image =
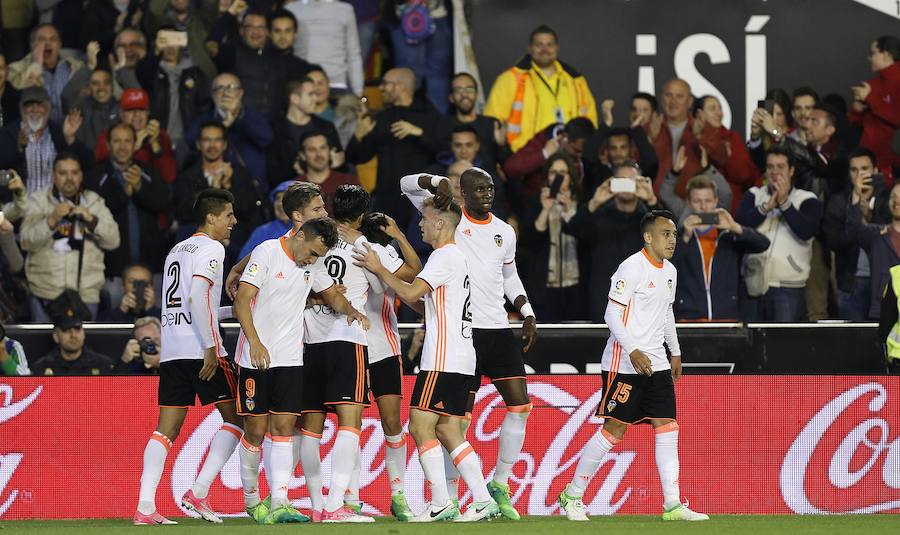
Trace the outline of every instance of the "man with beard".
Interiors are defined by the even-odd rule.
[[[77,108],[67,115],[62,127],[49,119],[52,107],[48,93],[43,87],[27,87],[22,93],[20,100],[21,121],[9,124],[0,131],[0,169],[15,168],[26,183],[29,194],[41,189],[52,182],[54,161],[57,155],[63,152],[72,152],[77,158],[83,170],[93,162],[88,149],[76,139],[77,132],[82,123],[82,117]]]
[[[316,184],[321,188],[322,196],[325,201],[327,210],[331,213],[333,196],[340,185],[359,185],[359,179],[355,176],[339,172],[332,168],[331,161],[333,147],[329,143],[327,136],[323,133],[317,132],[309,132],[300,140],[300,150],[297,158],[305,171],[297,177],[298,181],[310,182]]]

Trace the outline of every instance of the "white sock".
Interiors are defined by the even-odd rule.
[[[312,509],[321,512],[324,506],[324,499],[322,491],[320,445],[322,435],[310,432],[306,430],[302,430],[302,439],[300,449],[300,458],[308,492],[310,497]]]
[[[216,434],[210,444],[208,454],[192,487],[193,495],[200,499],[205,498],[213,481],[219,474],[222,468],[231,456],[242,436],[241,428],[233,424],[225,422]]]
[[[673,421],[656,429],[655,442],[655,457],[664,497],[664,507],[668,510],[680,504],[678,441],[678,423]]]
[[[359,431],[351,427],[338,427],[338,433],[331,454],[332,467],[329,493],[326,499],[324,508],[325,512],[333,512],[343,506],[344,494],[350,481],[356,458],[359,454]]]
[[[599,467],[603,458],[620,440],[601,427],[595,433],[585,446],[579,459],[576,469],[575,476],[566,488],[566,493],[570,496],[579,498],[583,496],[588,485],[591,479]]]
[[[504,485],[508,485],[508,479],[513,467],[517,461],[525,440],[526,424],[532,408],[532,403],[527,405],[513,406],[508,407],[501,428],[497,463],[493,480]]]
[[[386,435],[385,452],[385,462],[390,484],[390,488],[392,496],[396,495],[403,492],[407,462],[407,443],[406,436],[402,433],[394,436]]]
[[[266,433],[261,447],[263,463],[264,473],[270,493],[271,494],[273,486],[273,481],[271,475],[271,455],[272,439],[270,434]]]
[[[271,476],[273,484],[271,491],[271,504],[270,509],[273,510],[282,505],[289,504],[288,499],[288,484],[293,464],[293,457],[292,436],[272,436],[271,467]]]
[[[448,493],[451,499],[459,499],[459,480],[460,474],[449,453],[446,449],[442,447],[442,454],[444,462],[444,468]]]
[[[172,443],[168,437],[158,432],[154,432],[145,447],[138,507],[139,512],[148,515],[156,512],[155,499],[156,491],[163,471],[167,455]]]
[[[491,498],[486,487],[480,459],[468,441],[465,441],[450,453],[454,463],[461,476],[472,493],[473,501],[478,502],[490,501]]]
[[[240,441],[239,454],[241,470],[241,478],[246,509],[256,506],[260,501],[258,482],[259,478],[260,448],[249,443],[242,437]]]
[[[293,431],[292,450],[293,464],[293,468],[291,473],[292,477],[296,472],[297,465],[300,463],[301,457],[301,445],[303,436],[302,431],[299,427],[295,427]]]
[[[442,456],[442,449],[438,440],[432,439],[419,447],[419,459],[426,479],[430,486],[431,494],[431,503],[440,506],[447,503],[450,498],[447,492],[445,481],[444,466]]]
[[[351,477],[344,495],[344,502],[349,504],[360,505],[359,486],[360,472],[361,468],[360,455],[357,455],[355,459],[355,463],[351,472]]]

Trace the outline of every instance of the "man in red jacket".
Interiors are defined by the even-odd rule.
[[[895,131],[900,125],[900,62],[900,39],[893,36],[882,36],[873,41],[870,46],[869,59],[872,71],[877,73],[876,77],[858,86],[852,86],[854,101],[848,114],[850,123],[863,128],[860,146],[870,149],[876,154],[880,169],[890,185],[894,178],[893,167],[900,166],[900,156],[894,153],[891,146]]]

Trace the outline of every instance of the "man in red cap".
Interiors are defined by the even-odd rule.
[[[177,172],[177,165],[171,141],[167,133],[156,119],[150,119],[148,94],[144,89],[130,88],[123,92],[120,103],[121,112],[120,116],[122,121],[132,126],[137,134],[136,144],[137,150],[134,156],[135,161],[151,166],[156,169],[167,183],[174,182]],[[97,142],[95,149],[95,158],[97,162],[105,161],[109,156],[109,147],[107,143],[107,131],[103,130]]]

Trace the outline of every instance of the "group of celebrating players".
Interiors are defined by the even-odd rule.
[[[238,447],[246,513],[258,523],[329,522],[373,522],[374,518],[362,513],[359,496],[360,430],[370,391],[379,411],[385,438],[385,462],[390,484],[392,513],[397,520],[415,522],[488,520],[497,516],[520,519],[511,502],[508,480],[521,450],[532,405],[528,397],[523,355],[537,339],[536,319],[515,266],[516,239],[512,227],[491,214],[495,190],[490,175],[475,166],[462,174],[459,186],[464,208],[454,203],[449,178],[422,174],[403,176],[400,189],[421,214],[422,237],[434,249],[424,266],[396,224],[384,214],[368,212],[370,197],[360,186],[341,186],[334,194],[330,219],[317,185],[297,182],[286,191],[282,202],[293,228],[281,238],[263,242],[233,268],[223,283],[224,246],[235,220],[231,193],[211,188],[200,193],[194,207],[200,226],[193,236],[175,245],[165,260],[158,426],[146,445],[135,525],[175,524],[155,510],[155,496],[169,449],[197,396],[202,404],[215,404],[223,420],[193,486],[182,498],[182,507],[213,523],[222,521],[208,503],[209,486]],[[680,503],[674,385],[682,369],[671,306],[675,293],[675,270],[667,260],[674,250],[675,230],[670,214],[650,213],[642,224],[646,247],[625,261],[614,276],[607,314],[611,335],[603,356],[604,397],[596,413],[606,421],[584,449],[573,480],[559,496],[560,509],[570,520],[588,520],[581,497],[603,457],[622,437],[629,424],[647,421],[656,429],[656,455],[666,503],[663,519],[696,520],[708,518]],[[411,395],[408,431],[414,440],[431,495],[430,503],[417,515],[411,511],[403,494],[408,445],[401,420],[402,361],[394,302],[398,298],[425,317],[426,332],[418,375]],[[485,482],[480,459],[465,437],[482,375],[488,376],[508,408],[501,427],[498,458],[491,482]],[[232,362],[221,344],[219,304],[223,285],[234,301],[233,314],[242,326]],[[322,492],[320,445],[327,412],[336,413],[337,431],[331,455],[331,478],[327,497]],[[312,505],[309,517],[294,508],[288,498],[288,482],[300,462]],[[504,305],[507,297],[524,318],[520,341],[511,330]],[[472,492],[472,504],[462,513],[459,502],[459,476]],[[258,483],[261,460],[271,494],[262,500]],[[671,365],[662,342],[672,353]]]

